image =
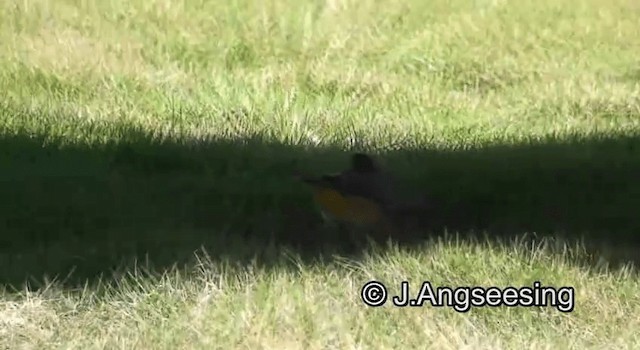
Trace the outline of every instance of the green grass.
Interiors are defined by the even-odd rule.
[[[0,281],[0,348],[397,348],[403,346],[445,348],[639,348],[640,282],[636,269],[616,263],[637,259],[640,225],[640,60],[640,7],[631,1],[326,1],[107,1],[39,0],[0,3]],[[438,204],[428,226],[414,234],[425,241],[344,255],[339,238],[325,230],[305,188],[289,176],[296,168],[311,172],[340,170],[354,149],[374,153],[399,178],[407,195],[427,194]],[[566,315],[553,308],[478,308],[462,314],[446,308],[367,308],[359,299],[361,285],[373,278],[395,286],[402,280],[453,286],[529,286],[534,282],[576,288],[576,310]]]

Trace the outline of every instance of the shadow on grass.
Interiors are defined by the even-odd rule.
[[[336,149],[295,147],[265,142],[259,138],[234,141],[154,141],[151,136],[137,130],[127,130],[121,143],[97,147],[65,146],[36,135],[0,135],[0,231],[0,283],[20,285],[31,275],[41,282],[43,275],[63,277],[73,270],[66,283],[73,284],[97,277],[134,260],[152,262],[152,267],[160,269],[194,260],[194,251],[204,247],[214,260],[247,261],[256,255],[266,261],[278,254],[281,244],[302,251],[306,256],[331,252],[331,247],[321,250],[321,246],[339,246],[339,239],[309,234],[321,221],[305,188],[290,176],[295,169],[318,172],[339,170],[347,165],[349,153]],[[604,241],[633,248],[640,248],[640,185],[640,137],[620,136],[559,142],[554,140],[513,146],[491,146],[483,149],[454,151],[422,150],[391,151],[378,156],[408,188],[423,191],[438,203],[427,231],[435,235],[445,231],[488,232],[492,235],[505,236],[533,232],[574,237],[584,234],[595,248]]]

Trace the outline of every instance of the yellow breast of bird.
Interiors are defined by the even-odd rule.
[[[346,196],[334,189],[322,187],[314,189],[314,199],[325,211],[339,220],[346,221],[358,224],[369,225],[378,222],[382,216],[382,210],[376,202],[363,197],[355,196]]]

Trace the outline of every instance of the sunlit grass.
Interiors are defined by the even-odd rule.
[[[295,256],[283,255],[277,269],[263,269],[259,265],[239,266],[213,262],[201,251],[199,262],[192,270],[173,270],[161,275],[144,273],[144,266],[137,273],[121,276],[113,286],[65,292],[52,283],[49,288],[37,293],[29,292],[6,294],[1,305],[3,343],[10,347],[29,344],[40,348],[56,345],[66,348],[139,348],[277,348],[394,348],[402,346],[444,348],[545,348],[549,347],[634,348],[640,340],[637,335],[639,304],[637,275],[626,269],[615,271],[588,270],[574,265],[583,254],[578,246],[569,247],[573,255],[550,255],[559,251],[552,246],[533,246],[524,244],[472,246],[468,244],[433,241],[411,251],[394,250],[372,255],[357,264],[343,258],[312,265],[297,263]],[[532,308],[472,308],[468,313],[459,313],[450,308],[434,308],[428,302],[422,307],[395,308],[389,300],[386,306],[375,308],[366,307],[360,298],[360,288],[369,280],[383,281],[389,289],[389,299],[398,293],[401,280],[411,281],[415,294],[420,283],[427,280],[435,286],[529,287],[538,279],[544,287],[575,287],[575,311],[563,314],[554,307]]]

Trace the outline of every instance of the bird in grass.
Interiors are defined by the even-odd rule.
[[[371,228],[386,237],[398,235],[397,218],[397,213],[401,206],[396,198],[393,182],[391,176],[381,169],[371,156],[363,153],[356,153],[352,155],[350,168],[337,174],[329,174],[316,177],[307,177],[298,175],[299,179],[312,187],[314,201],[320,206],[323,217],[360,228]]]

